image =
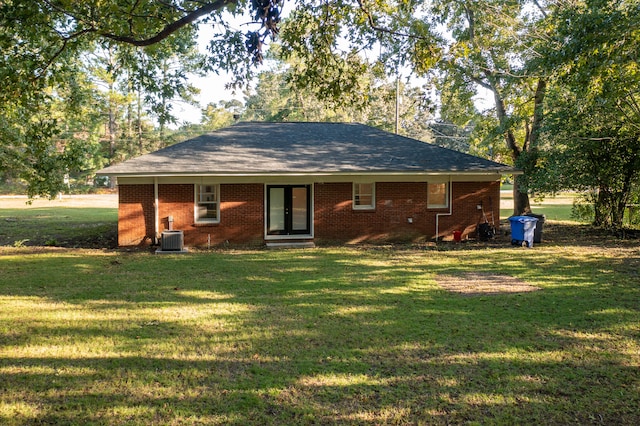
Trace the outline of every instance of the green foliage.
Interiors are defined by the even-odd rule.
[[[13,242],[13,247],[18,248],[24,247],[27,242],[28,244],[29,240],[30,239],[20,239],[22,240],[17,240]]]
[[[426,119],[433,112],[439,125],[450,124],[469,130],[469,152],[519,166],[526,173],[515,181],[520,195],[516,201],[517,214],[529,206],[527,190],[554,192],[561,189],[596,190],[595,223],[613,228],[621,226],[626,206],[638,192],[639,183],[640,69],[638,65],[640,8],[637,0],[584,0],[557,2],[488,0],[463,2],[448,0],[424,1],[390,0],[329,2],[322,0],[290,2],[241,0],[228,2],[91,0],[87,2],[12,0],[0,4],[0,176],[28,179],[31,194],[56,194],[65,175],[80,175],[109,162],[119,161],[175,141],[165,126],[177,124],[171,108],[171,99],[193,100],[194,90],[187,82],[188,73],[229,71],[237,78],[230,85],[240,87],[256,75],[256,63],[261,63],[268,43],[278,37],[277,57],[285,60],[286,68],[258,73],[256,93],[247,96],[246,118],[273,120],[319,120],[360,121],[390,130],[392,88],[385,77],[407,69],[429,80],[428,88],[402,88],[405,99],[413,99],[401,113],[401,133],[427,140]],[[240,106],[208,105],[200,131],[229,124]],[[196,30],[205,24],[215,29],[206,55],[195,54]],[[254,22],[237,30],[228,18],[249,12]],[[492,101],[476,111],[476,96],[488,96]],[[435,94],[439,107],[425,103],[424,92]],[[287,21],[280,22],[282,8],[291,5]]]
[[[195,90],[187,83],[188,74],[210,69],[209,61],[195,53],[197,20],[208,15],[202,22],[212,22],[226,10],[236,13],[232,6],[259,7],[246,1],[205,3],[198,1],[161,2],[151,1],[124,2],[112,0],[80,2],[64,0],[54,2],[17,0],[0,2],[0,152],[0,175],[26,179],[29,184],[29,194],[54,196],[61,188],[64,175],[86,173],[102,165],[159,147],[158,139],[164,139],[166,126],[176,122],[170,102],[176,99],[191,101]],[[159,133],[148,138],[143,117],[146,112],[159,123]],[[100,140],[100,124],[107,128],[107,138]],[[268,22],[271,32],[275,29],[272,18]]]
[[[238,120],[244,107],[241,102],[234,100],[229,102],[222,101],[217,104],[218,105],[210,103],[202,112],[202,129],[209,131],[229,126]]]
[[[571,211],[571,217],[582,222],[593,223],[595,217],[593,208],[594,200],[589,200],[589,196],[585,195],[583,199],[578,199],[574,200]]]
[[[637,91],[640,81],[637,54],[640,44],[640,35],[636,28],[640,15],[639,2],[586,1],[578,3],[578,7],[562,8],[557,12],[557,33],[547,47],[544,64],[553,77],[554,89],[550,94],[549,111],[545,133],[546,142],[541,151],[543,161],[538,164],[533,186],[544,189],[570,188],[593,193],[594,224],[615,229],[622,228],[627,203],[640,189],[640,98]]]
[[[3,59],[9,61],[22,60],[19,65],[4,63],[1,72],[13,72],[5,76],[6,86],[0,90],[0,99],[4,106],[0,118],[6,125],[0,127],[0,149],[5,155],[0,160],[0,168],[4,175],[22,178],[28,182],[28,192],[30,196],[43,195],[53,197],[64,188],[64,179],[67,175],[88,174],[110,162],[124,159],[159,146],[157,140],[149,141],[149,126],[145,129],[143,112],[151,113],[160,125],[160,137],[166,124],[174,123],[170,102],[178,96],[189,101],[194,89],[187,84],[187,73],[195,71],[202,58],[194,53],[195,33],[193,29],[184,31],[143,50],[106,43],[96,44],[90,38],[81,43],[71,43],[70,29],[65,29],[66,23],[60,22],[58,32],[45,32],[53,46],[57,45],[58,50],[54,54],[46,50],[21,50],[16,47]],[[17,21],[7,22],[4,39],[0,37],[0,47],[9,52],[9,29],[19,34],[11,37],[22,37],[24,45],[43,43],[36,31],[44,31],[48,21],[55,21],[57,14],[53,13],[46,20],[37,9],[19,8],[17,2],[1,5],[6,11],[5,17],[13,16]],[[18,23],[35,19],[33,27],[26,24],[18,28]],[[108,128],[108,138],[102,139],[102,130]],[[23,77],[30,73],[36,73],[32,78]],[[60,3],[60,9],[72,6]],[[31,52],[29,60],[23,56]],[[32,81],[25,87],[25,79]]]
[[[369,87],[369,92],[361,95],[366,101],[358,105],[343,105],[332,98],[322,98],[314,88],[298,88],[292,80],[295,70],[283,63],[278,62],[273,71],[265,71],[259,74],[255,90],[246,97],[242,120],[273,121],[321,121],[360,122],[391,132],[395,131],[396,90],[400,91],[398,117],[399,133],[423,140],[430,140],[431,136],[427,123],[431,118],[431,107],[423,90],[418,87],[408,87],[403,82],[389,83],[379,80],[371,73],[362,74],[359,78]]]

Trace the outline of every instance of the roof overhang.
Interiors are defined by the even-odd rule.
[[[508,168],[510,169],[480,170],[469,170],[461,171],[453,170],[431,171],[349,171],[327,172],[316,171],[314,172],[257,172],[253,173],[241,172],[193,172],[189,173],[179,172],[148,172],[126,173],[106,173],[99,170],[95,175],[102,176],[134,178],[139,177],[249,177],[274,177],[278,176],[305,177],[346,176],[444,176],[454,175],[459,176],[506,175],[521,175],[524,171]]]

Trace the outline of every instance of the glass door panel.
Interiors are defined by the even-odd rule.
[[[294,187],[292,190],[292,231],[303,231],[308,230],[308,189],[307,187]]]
[[[270,187],[268,195],[269,206],[268,217],[268,233],[278,233],[286,230],[285,213],[285,187]]]
[[[310,185],[289,185],[275,186],[267,186],[267,235],[299,235],[310,234]]]

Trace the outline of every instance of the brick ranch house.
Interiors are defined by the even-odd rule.
[[[423,241],[436,238],[451,239],[454,231],[462,231],[462,238],[475,237],[477,226],[486,219],[499,225],[500,176],[517,172],[512,167],[358,124],[330,123],[273,123],[243,122],[103,169],[97,174],[117,178],[119,196],[118,241],[119,246],[133,246],[157,243],[164,229],[182,230],[185,246],[201,246],[227,244],[276,245],[286,243],[349,243],[395,241]]]

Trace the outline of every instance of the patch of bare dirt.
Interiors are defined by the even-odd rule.
[[[517,278],[510,276],[498,274],[482,273],[465,273],[456,276],[450,275],[438,275],[436,279],[437,283],[443,288],[449,291],[467,296],[493,295],[530,292],[540,290],[540,288],[529,284]]]

